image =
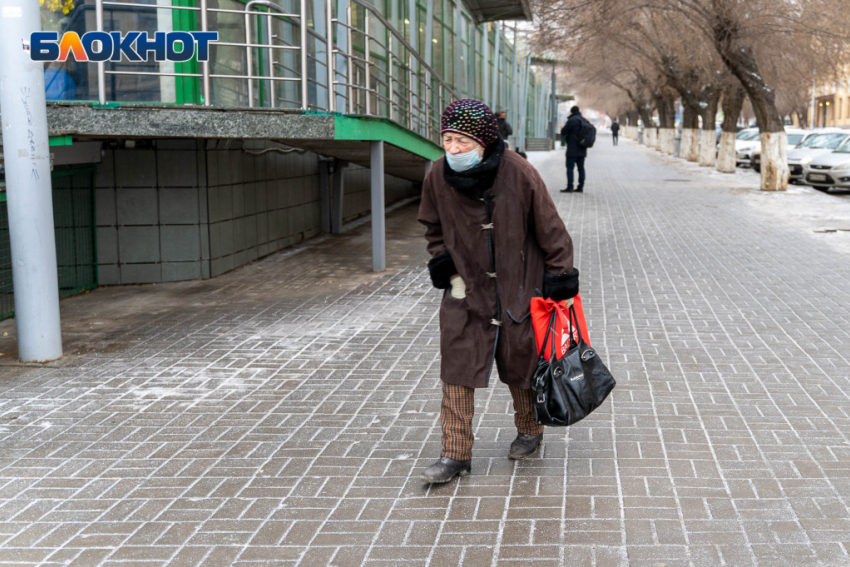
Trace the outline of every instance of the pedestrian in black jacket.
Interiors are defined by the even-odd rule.
[[[616,119],[615,118],[612,124],[611,129],[613,140],[613,145],[616,146],[618,145],[618,134],[620,127]]]
[[[498,116],[497,121],[497,125],[499,134],[502,139],[507,143],[508,141],[508,137],[512,135],[513,131],[511,126],[507,120],[505,111],[501,111]]]
[[[578,169],[578,185],[575,192],[583,192],[585,181],[585,173],[584,162],[587,155],[587,149],[579,145],[579,141],[582,123],[583,119],[578,106],[573,106],[570,111],[570,116],[561,131],[561,136],[566,139],[567,147],[566,156],[567,178],[567,187],[560,192],[573,192],[573,169],[576,165]]]

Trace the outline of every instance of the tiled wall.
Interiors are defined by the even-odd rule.
[[[316,153],[286,152],[284,147],[268,142],[244,142],[229,140],[157,140],[152,146],[128,148],[122,146],[107,149],[98,170],[96,203],[97,215],[99,281],[101,285],[175,281],[208,278],[225,272],[318,234],[320,225],[319,161]],[[350,165],[345,174],[344,219],[348,221],[370,212],[369,170]],[[411,182],[387,176],[385,183],[387,205],[414,194]]]

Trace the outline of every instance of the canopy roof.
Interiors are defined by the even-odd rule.
[[[528,0],[464,0],[465,4],[471,12],[476,24],[484,22],[506,20],[532,20],[532,11]]]

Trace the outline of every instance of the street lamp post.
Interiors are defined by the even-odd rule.
[[[58,274],[54,225],[43,63],[31,61],[30,52],[30,33],[41,30],[39,4],[32,0],[0,0],[0,126],[5,158],[5,176],[7,188],[7,205],[19,358],[25,362],[54,360],[62,356],[58,287]]]

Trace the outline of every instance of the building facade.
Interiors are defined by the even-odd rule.
[[[126,32],[218,31],[208,64],[194,57],[186,62],[129,61],[81,62],[73,58],[44,65],[54,176],[74,178],[72,198],[54,196],[55,217],[70,218],[60,207],[77,209],[73,230],[56,230],[60,260],[87,277],[64,286],[69,293],[98,285],[165,282],[212,277],[323,232],[339,232],[344,223],[370,213],[374,202],[392,203],[415,196],[428,164],[439,155],[439,113],[455,98],[476,98],[507,112],[516,133],[513,143],[522,149],[526,137],[545,137],[552,83],[531,66],[531,54],[508,23],[493,21],[487,4],[444,0],[142,0],[44,0],[41,4],[43,30],[83,34],[88,31]],[[382,143],[383,198],[375,202],[370,158],[377,142]],[[1,252],[8,248],[8,232],[0,225],[0,295],[11,295],[10,265]],[[528,16],[526,4],[517,3],[516,14]]]
[[[815,116],[813,124],[817,127],[845,127],[850,128],[850,73],[844,79],[819,85],[815,89]],[[811,109],[808,116],[811,118]]]

